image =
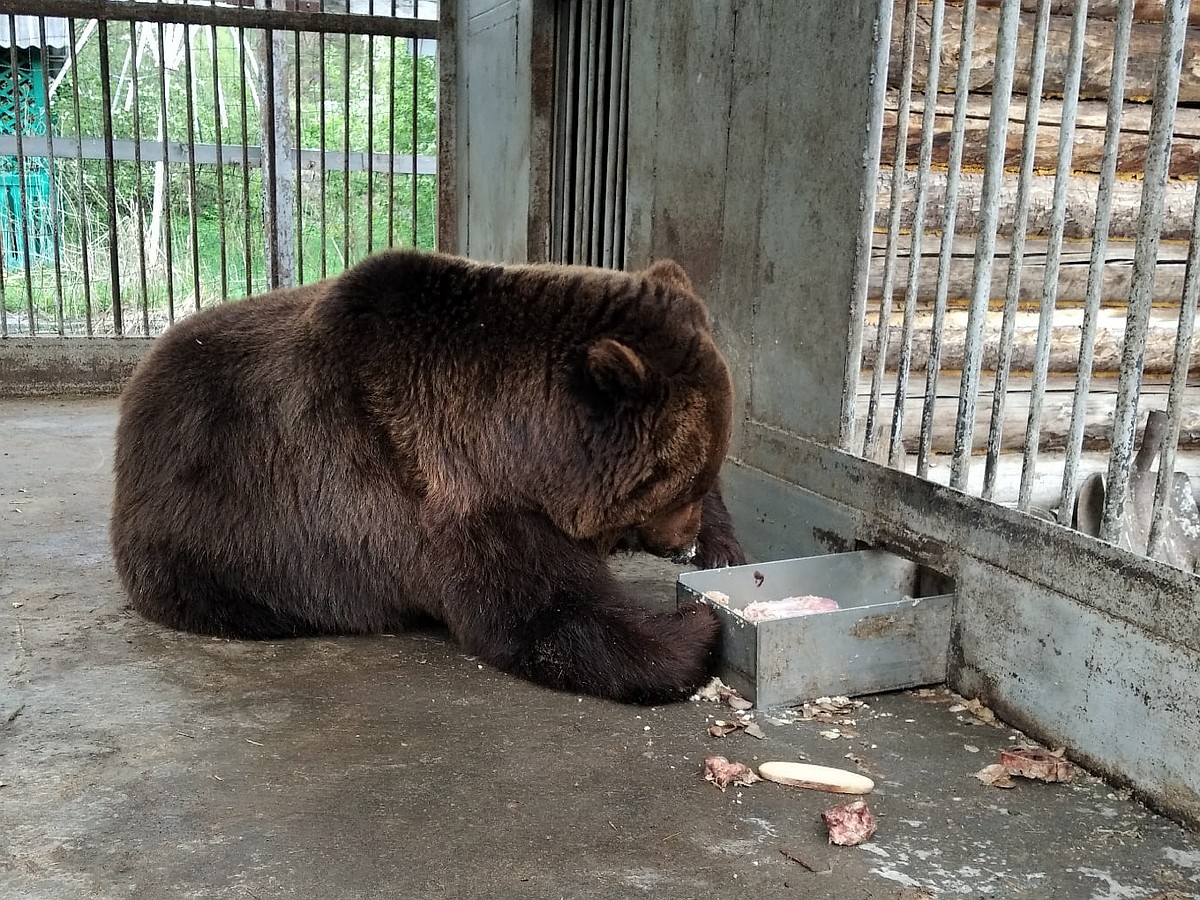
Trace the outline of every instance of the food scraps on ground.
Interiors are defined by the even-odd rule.
[[[1003,765],[998,763],[989,765],[974,773],[974,777],[987,785],[1006,789],[1015,787],[1015,783]]]
[[[760,726],[748,717],[741,717],[734,720],[714,720],[709,729],[710,735],[714,737],[723,737],[735,731],[741,730],[747,734],[758,739],[765,739],[765,735]]]
[[[975,773],[975,777],[985,784],[1001,788],[1011,788],[1016,785],[1011,776],[1018,776],[1046,782],[1069,782],[1074,780],[1076,773],[1074,766],[1063,757],[1064,752],[1062,748],[1051,751],[1039,748],[1015,747],[1000,752],[1000,762],[989,765]]]
[[[869,840],[876,832],[878,822],[863,800],[859,800],[822,812],[821,817],[829,832],[829,843],[844,846],[854,846]]]
[[[815,721],[832,724],[853,726],[857,724],[852,715],[867,705],[861,700],[853,700],[844,696],[834,696],[832,697],[822,697],[803,703],[800,710],[800,720],[805,721]]]
[[[810,764],[784,761],[767,761],[758,766],[760,778],[785,785],[837,793],[856,794],[866,794],[873,790],[874,782],[869,778],[861,774],[841,769]]]
[[[839,607],[837,602],[831,599],[817,596],[801,596],[769,601],[758,601],[748,604],[743,610],[733,610],[744,619],[754,623],[770,620],[799,617],[819,613],[837,611]]]
[[[948,707],[948,711],[952,713],[969,712],[977,721],[998,726],[994,712],[977,699],[969,699]]]
[[[744,711],[753,708],[753,703],[739,695],[736,690],[728,686],[718,677],[714,677],[710,681],[691,696],[690,700],[701,700],[711,702],[723,702],[731,708],[740,711]]]
[[[1074,766],[1064,758],[1065,748],[1059,748],[1052,751],[1034,747],[1014,747],[1000,752],[1000,764],[1011,774],[1027,778],[1049,782],[1072,782],[1076,774]]]
[[[714,784],[724,792],[730,784],[748,786],[762,780],[750,767],[743,763],[730,761],[725,756],[710,756],[705,759],[703,765],[703,772],[705,780]]]

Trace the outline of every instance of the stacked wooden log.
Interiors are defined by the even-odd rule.
[[[894,201],[901,205],[901,231],[896,250],[885,386],[893,391],[903,335],[902,322],[913,256],[917,256],[911,370],[921,374],[928,358],[933,301],[937,291],[955,83],[959,64],[963,0],[946,0],[937,96],[926,97],[932,0],[918,0],[915,56],[905,144],[905,170],[898,198],[892,198],[892,168],[899,128],[905,0],[897,0],[893,16],[892,48],[877,199],[864,359],[864,373],[872,371],[887,240],[888,211]],[[1056,312],[1051,333],[1050,380],[1047,406],[1057,410],[1069,403],[1077,361],[1106,122],[1117,0],[1093,0],[1088,5],[1079,106],[1075,125],[1059,276],[1053,288]],[[1162,37],[1163,0],[1137,0],[1129,53],[1111,221],[1100,284],[1101,302],[1094,373],[1108,384],[1119,369],[1150,122],[1155,69]],[[1154,307],[1146,347],[1147,392],[1159,396],[1163,377],[1170,372],[1200,165],[1200,3],[1191,8],[1158,256],[1154,278]],[[971,294],[1001,0],[977,0],[956,229],[945,277],[948,312],[943,330],[943,387],[956,383],[965,344],[967,308]],[[1027,239],[1021,266],[1011,372],[1027,372],[1032,367],[1044,281],[1070,33],[1075,0],[1052,0],[1043,96],[1039,112]],[[989,311],[985,329],[984,370],[995,366],[1012,242],[1021,149],[1024,140],[1036,0],[1022,0],[1013,94],[1009,110],[996,253],[989,283]],[[920,247],[913,247],[912,228],[925,103],[934,102],[933,168],[925,180],[925,233]],[[1108,400],[1100,393],[1093,413],[1098,427],[1088,429],[1088,445],[1100,449]],[[935,448],[950,445],[954,418],[941,415],[935,425]],[[1180,445],[1200,448],[1200,428],[1186,427]],[[1019,402],[1005,433],[1026,431]],[[1200,370],[1200,349],[1195,349],[1190,364]]]

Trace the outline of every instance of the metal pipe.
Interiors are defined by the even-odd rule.
[[[893,0],[877,0],[873,25],[873,55],[869,96],[866,135],[862,161],[863,172],[860,188],[860,206],[862,213],[856,242],[854,276],[852,285],[846,360],[843,375],[843,393],[839,429],[839,445],[846,450],[852,450],[856,438],[857,416],[857,396],[862,364],[862,344],[870,277],[871,250],[876,198],[876,187],[882,150],[883,110],[887,84]],[[967,0],[973,9],[974,0]]]
[[[50,81],[47,63],[47,47],[45,25],[45,17],[38,17],[40,51],[39,56],[42,78],[44,111],[47,118],[46,124],[48,192],[49,213],[55,283],[55,303],[57,332],[60,336],[65,334],[65,322],[61,251],[61,236],[59,202],[57,191],[57,168],[55,162],[53,124],[50,118],[51,104]],[[0,306],[4,302],[0,296]]]
[[[171,166],[164,160],[163,169],[163,214],[165,269],[167,282],[168,323],[174,323],[175,309],[173,227]],[[169,97],[166,65],[164,24],[159,23],[157,29],[158,56],[160,65],[160,118],[161,140],[165,147],[169,140]],[[111,146],[106,148],[106,152],[112,152]]]
[[[122,311],[118,235],[115,194],[115,175],[114,162],[111,154],[113,138],[110,54],[108,28],[108,23],[102,19],[98,25],[100,73],[103,110],[103,135],[106,149],[105,172],[105,191],[108,221],[109,241],[109,274],[114,332],[118,335],[124,334]]]
[[[970,67],[959,65],[956,79],[955,102],[952,118],[946,189],[939,255],[938,270],[931,330],[929,356],[926,368],[926,380],[917,463],[918,477],[927,477],[932,447],[933,418],[939,378],[943,327],[946,313],[957,209],[966,115],[970,89]],[[976,0],[966,0],[963,7],[959,54],[960,61],[972,58]]]
[[[0,0],[0,14],[73,18],[106,22],[136,22],[276,30],[321,31],[338,34],[362,34],[367,27],[375,35],[417,39],[437,39],[440,33],[439,21],[406,17],[391,19],[380,17],[365,23],[361,14],[289,9],[282,4],[277,8],[240,5],[203,6],[194,3],[154,2],[121,3],[92,0]]]
[[[1081,75],[1088,0],[1076,0],[1077,4],[1072,24],[1060,127],[1060,135],[1052,200],[1051,225],[1044,271],[1028,418],[1024,446],[1018,502],[1020,510],[1029,510],[1037,461],[1042,411],[1049,366],[1050,340],[1057,295],[1059,271],[1066,216],[1065,211],[1067,189],[1071,179],[1071,163]]]
[[[1170,492],[1174,490],[1173,478],[1183,405],[1184,392],[1187,384],[1197,304],[1200,300],[1200,179],[1198,179],[1196,196],[1193,207],[1192,232],[1187,261],[1184,286],[1178,322],[1167,408],[1167,428],[1161,447],[1147,550],[1149,556],[1156,557],[1160,554],[1164,538],[1166,500]]]
[[[1115,30],[1105,132],[1096,205],[1096,209],[1080,338],[1080,355],[1076,370],[1076,378],[1057,520],[1064,525],[1072,522],[1094,354],[1095,342],[1117,163],[1129,46],[1135,0],[1120,0]]]
[[[872,458],[879,437],[876,424],[881,418],[879,412],[888,348],[902,204],[897,201],[901,194],[905,172],[908,128],[915,50],[917,0],[906,0],[903,36],[903,54],[896,141],[892,163],[892,203],[889,213],[888,227],[875,349],[875,358],[864,435],[862,456]]]
[[[31,218],[28,194],[26,161],[23,142],[25,126],[23,105],[21,101],[21,72],[17,54],[15,17],[9,15],[9,32],[13,37],[9,49],[9,57],[14,98],[14,118],[17,158],[16,166],[20,212],[19,238],[23,261],[26,302],[28,321],[28,333],[32,336],[37,334],[37,315],[33,298],[31,252],[29,237],[29,225]]]
[[[89,238],[86,215],[79,215],[81,276],[84,295],[85,333],[90,337],[94,333]],[[70,47],[74,120],[75,132],[77,140],[81,137],[81,108],[79,92],[78,66],[77,52],[78,48],[75,24],[73,18],[68,24]],[[78,196],[84,196],[84,169],[81,147],[76,157],[76,171]]]
[[[1012,233],[1002,321],[989,430],[982,498],[989,500],[993,498],[1002,438],[1003,411],[1007,400],[1008,380],[1028,223],[1030,186],[1033,173],[1037,131],[1039,125],[1050,9],[1050,0],[1039,0],[1030,63],[1030,81],[1026,104],[1017,200]]]
[[[988,303],[997,227],[999,201],[1016,51],[1016,36],[1020,10],[1019,0],[1004,0],[999,17],[989,126],[979,232],[977,241],[958,407],[950,483],[951,487],[962,490],[966,487],[973,444],[974,422],[982,356],[982,338]]]
[[[930,23],[930,36],[921,137],[915,188],[915,201],[904,307],[900,354],[898,363],[891,432],[888,451],[888,464],[894,468],[901,461],[903,429],[908,377],[910,372],[913,334],[925,222],[926,180],[931,167],[940,67],[941,32],[944,16],[944,0],[934,0]],[[877,364],[876,371],[883,372],[886,367]]]
[[[185,101],[187,118],[188,176],[187,188],[189,223],[189,236],[193,289],[193,305],[196,310],[201,309],[201,295],[199,261],[198,215],[196,185],[196,160],[195,149],[196,139],[194,62],[192,56],[190,27],[184,25],[183,38],[185,65]]]
[[[136,228],[139,270],[139,301],[142,317],[143,334],[150,335],[147,259],[145,241],[144,189],[141,149],[142,145],[142,135],[140,105],[139,41],[135,24],[130,22],[131,94],[133,108],[134,146],[134,163],[136,199],[134,211],[136,219]]]
[[[1128,307],[1121,367],[1114,413],[1114,426],[1100,535],[1103,540],[1114,543],[1118,541],[1123,521],[1133,449],[1147,329],[1164,196],[1187,25],[1188,0],[1166,0],[1161,50],[1156,69],[1155,87]]]

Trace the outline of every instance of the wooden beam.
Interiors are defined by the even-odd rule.
[[[1161,46],[1161,26],[1157,24],[1136,24],[1132,27],[1124,99],[1131,101],[1148,101],[1153,93],[1156,66]],[[1115,22],[1099,20],[1090,23],[1086,31],[1080,92],[1080,98],[1107,98],[1110,79]],[[978,92],[991,91],[999,17],[998,9],[977,9],[971,66],[971,89]],[[1064,86],[1071,17],[1059,15],[1050,18],[1043,94],[1061,94]],[[957,73],[962,24],[962,9],[948,5],[945,11],[942,41],[940,84],[952,86]],[[1179,96],[1180,103],[1200,101],[1200,28],[1189,28],[1186,38]],[[1013,88],[1018,94],[1027,91],[1034,25],[1033,13],[1021,13]],[[917,12],[916,54],[913,89],[923,89],[926,79],[930,32],[930,8],[922,5]],[[892,50],[888,73],[888,87],[899,87],[901,68],[903,15],[893,17]]]
[[[1133,7],[1133,21],[1137,23],[1161,23],[1164,18],[1164,0],[1135,0]],[[1115,21],[1117,17],[1119,0],[1090,0],[1088,7],[1087,18]],[[1050,7],[1051,14],[1058,16],[1073,16],[1077,6],[1077,0],[1052,0]],[[977,7],[988,9],[999,9],[1004,0],[977,0]],[[1036,12],[1039,0],[1021,0],[1021,11],[1031,13]],[[1200,8],[1193,6],[1189,10],[1189,24],[1200,25]],[[947,0],[947,5],[961,7],[964,0]],[[923,5],[931,3],[931,0],[919,0]]]
[[[1090,238],[1093,232],[1099,176],[1078,173],[1071,177],[1067,192],[1065,236],[1072,238]],[[1160,237],[1165,240],[1187,240],[1190,236],[1196,184],[1172,179],[1166,185]],[[1131,179],[1118,179],[1114,184],[1110,238],[1135,239],[1142,183]],[[959,233],[975,233],[978,229],[983,176],[975,172],[963,172],[960,181],[956,227]],[[1031,185],[1031,202],[1027,232],[1032,235],[1049,233],[1054,175],[1034,175]],[[935,170],[927,176],[926,227],[932,229],[942,220],[945,201],[946,174]],[[1011,233],[1017,198],[1017,176],[1006,174],[1001,183],[999,233]],[[891,194],[891,168],[881,168],[877,184],[875,228],[885,230]],[[910,231],[915,201],[916,172],[907,172],[903,180],[901,228]]]
[[[1061,249],[1056,301],[1059,306],[1081,305],[1085,298],[1091,251],[1091,240],[1067,240]],[[1157,257],[1152,298],[1156,304],[1178,307],[1182,297],[1188,244],[1181,242],[1162,242]],[[1102,273],[1100,298],[1103,305],[1123,307],[1130,291],[1134,246],[1131,241],[1111,241],[1106,244],[1105,263]],[[1031,306],[1040,303],[1049,241],[1032,237],[1027,242],[1022,261],[1018,300]],[[952,300],[970,297],[976,236],[961,235],[954,238],[949,270],[948,297]],[[936,293],[941,235],[933,234],[924,236],[918,266],[917,297],[922,306],[931,303]],[[1000,236],[992,270],[989,298],[997,302],[1003,301],[1007,286],[1010,238]],[[893,297],[902,300],[906,295],[911,253],[911,235],[902,234],[896,248],[897,272]],[[886,234],[876,232],[873,236],[869,296],[875,299],[881,295],[883,266],[886,253]]]
[[[1107,113],[1106,100],[1081,101],[1077,115],[1071,162],[1073,172],[1099,174],[1103,155],[1103,144]],[[1122,113],[1122,128],[1118,144],[1117,173],[1135,177],[1144,171],[1150,111],[1148,104],[1126,103]],[[1195,178],[1200,172],[1200,108],[1179,108],[1177,115],[1168,174],[1174,178]],[[962,163],[967,169],[984,167],[990,115],[990,97],[981,95],[968,99]],[[1062,100],[1044,99],[1041,104],[1035,149],[1035,172],[1054,173],[1060,136]],[[953,96],[942,95],[937,98],[932,149],[933,166],[948,166]],[[1025,103],[1023,99],[1011,105],[1005,152],[1005,169],[1012,172],[1019,170],[1024,130]],[[906,148],[908,164],[912,165],[918,158],[922,135],[925,95],[917,94],[912,97]],[[898,130],[898,91],[890,91],[884,113],[883,149],[886,158],[891,160]]]

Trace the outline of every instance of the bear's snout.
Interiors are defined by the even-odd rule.
[[[701,522],[702,503],[695,502],[671,510],[642,523],[636,530],[636,539],[641,549],[680,564],[690,562],[697,552],[697,538]]]

